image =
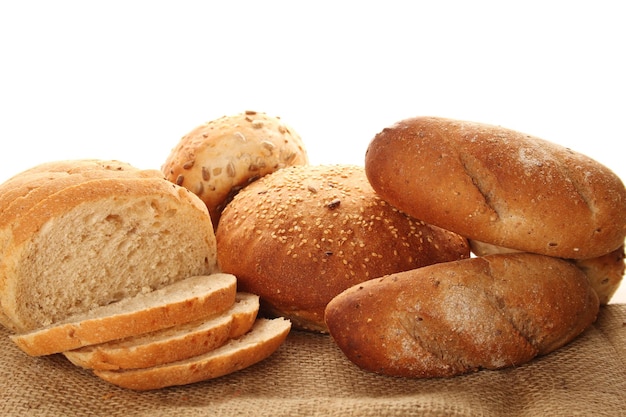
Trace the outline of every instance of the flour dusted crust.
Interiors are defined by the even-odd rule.
[[[411,215],[469,238],[499,246],[563,258],[586,259],[604,255],[622,246],[626,233],[626,190],[621,180],[609,169],[588,157],[569,149],[529,135],[492,125],[434,117],[416,117],[399,122],[379,132],[369,145],[365,160],[365,167],[370,184],[385,200]]]
[[[496,369],[522,365],[537,356],[549,353],[571,341],[595,321],[599,308],[599,301],[583,272],[571,263],[557,258],[527,253],[508,253],[491,255],[432,265],[371,280],[354,286],[335,297],[328,305],[325,318],[331,335],[348,358],[365,370],[388,375],[410,377],[448,377],[484,369]]]
[[[163,172],[167,179],[190,190],[201,198],[208,208],[216,229],[223,208],[240,189],[252,181],[286,166],[308,164],[308,157],[301,137],[278,117],[273,117],[261,112],[247,111],[239,114],[222,117],[197,127],[182,138],[170,154],[162,167]]]
[[[461,259],[469,256],[468,242],[458,235],[407,216],[377,196],[369,184],[362,167],[349,165],[305,165],[284,168],[264,177],[242,189],[224,211],[216,235],[218,251],[218,263],[220,270],[237,275],[240,289],[260,295],[262,308],[267,314],[288,317],[296,328],[318,331],[326,331],[323,316],[326,305],[334,296],[354,284],[390,273],[416,268],[434,263]]]

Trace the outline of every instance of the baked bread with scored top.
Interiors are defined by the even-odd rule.
[[[604,255],[622,246],[626,235],[626,189],[618,176],[599,162],[572,150],[530,135],[494,125],[435,117],[415,117],[403,120],[379,132],[370,143],[365,158],[365,169],[371,185],[382,198],[412,216],[460,234],[464,237],[508,248],[562,258],[587,259]]]
[[[0,244],[2,248],[0,260],[0,322],[14,332],[23,332],[39,328],[100,306],[160,288],[190,276],[211,274],[216,271],[216,241],[209,214],[203,202],[191,192],[168,181],[156,170],[138,170],[124,163],[108,161],[78,160],[47,163],[15,176],[0,186],[0,193],[7,215],[0,220]]]
[[[391,273],[469,257],[469,244],[459,235],[412,218],[381,199],[369,185],[363,167],[351,165],[303,165],[285,168],[270,174],[243,188],[223,212],[220,225],[216,232],[219,269],[237,276],[239,289],[260,295],[262,312],[267,315],[287,317],[292,321],[294,328],[325,332],[324,311],[327,303],[340,292],[357,283]]]
[[[406,377],[448,377],[486,369],[498,369],[521,365],[538,356],[547,354],[563,346],[583,332],[596,319],[600,301],[583,272],[571,263],[561,259],[530,253],[507,253],[491,255],[432,265],[379,278],[356,285],[338,295],[328,305],[325,318],[331,335],[347,358],[363,369],[381,374]]]

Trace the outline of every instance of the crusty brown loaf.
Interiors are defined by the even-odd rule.
[[[586,274],[592,287],[597,293],[601,305],[607,305],[619,287],[623,279],[626,267],[626,262],[624,248],[624,244],[621,247],[605,255],[588,259],[576,259],[570,260]],[[478,256],[484,256],[499,253],[510,253],[519,251],[493,245],[478,241],[470,240],[470,246],[473,253]]]
[[[365,162],[365,168],[369,181],[382,198],[409,214],[425,221],[456,232],[468,238],[501,246],[563,258],[585,259],[607,254],[623,244],[626,233],[626,191],[620,179],[605,166],[579,153],[535,137],[496,126],[434,117],[418,117],[401,121],[377,134],[368,147]]]
[[[325,332],[323,317],[326,304],[336,295],[350,286],[371,278],[435,263],[461,259],[469,256],[468,242],[458,235],[411,218],[380,199],[367,182],[363,167],[347,165],[306,165],[283,168],[245,187],[224,210],[220,226],[217,230],[218,264],[221,270],[238,276],[239,289],[260,295],[263,311],[289,318],[295,327]]]
[[[247,184],[263,176],[286,166],[308,164],[308,157],[302,140],[298,134],[278,117],[272,117],[264,113],[252,111],[247,111],[239,114],[222,117],[197,127],[182,138],[170,154],[161,168],[167,179],[189,189],[201,198],[208,208],[216,230],[221,212],[236,192]]]
[[[19,174],[2,186],[2,196],[20,189],[7,206],[12,215],[10,219],[5,218],[0,229],[2,252],[0,259],[0,319],[3,325],[16,332],[31,330],[61,320],[71,314],[75,314],[143,292],[159,288],[190,276],[210,274],[216,270],[216,246],[211,221],[204,203],[191,192],[166,180],[159,171],[134,170],[121,163],[123,172],[111,168],[108,162],[101,164],[90,160],[49,163],[25,172],[23,179]]]
[[[331,301],[326,309],[326,320],[331,335],[348,358],[363,369],[389,375],[411,377],[447,377],[483,369],[495,369],[523,364],[538,355],[544,355],[564,345],[581,333],[595,320],[599,307],[598,299],[581,270],[565,260],[529,253],[492,255],[433,265],[368,281],[346,290]]]

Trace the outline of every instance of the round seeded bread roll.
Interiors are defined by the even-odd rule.
[[[304,165],[285,168],[266,176],[242,189],[224,211],[216,235],[218,250],[218,265],[221,270],[237,276],[240,290],[260,295],[263,313],[290,318],[295,328],[326,332],[323,316],[326,304],[337,294],[354,284],[390,273],[417,268],[425,265],[467,258],[469,254],[469,245],[465,239],[456,234],[409,217],[378,197],[369,184],[362,167],[346,165]]]
[[[156,289],[193,275],[206,275],[216,270],[216,241],[210,218],[204,203],[191,192],[166,180],[159,170],[144,171],[108,161],[60,161],[26,171],[22,182],[19,174],[0,186],[0,195],[7,198],[3,204],[7,214],[0,222],[0,323],[11,330],[19,332],[35,329],[63,319],[69,315],[83,312],[139,293]]]
[[[586,274],[593,288],[596,292],[602,305],[608,304],[622,282],[626,268],[624,245],[608,254],[594,258],[570,260]],[[474,240],[469,240],[470,246],[473,253],[478,256],[484,256],[499,253],[512,253],[520,251],[501,247]]]
[[[497,369],[521,365],[540,355],[550,353],[571,341],[595,321],[599,308],[598,298],[582,271],[570,263],[557,258],[528,253],[509,253],[492,255],[433,265],[364,282],[341,293],[329,303],[326,312],[326,320],[331,335],[348,358],[363,369],[383,374],[407,377],[447,377],[485,369]]]
[[[240,114],[222,117],[199,126],[183,137],[171,152],[161,169],[167,179],[190,190],[201,198],[207,206],[216,230],[222,209],[243,186],[263,176],[286,166],[308,164],[308,158],[303,142],[297,133],[278,118],[259,112],[247,111]]]
[[[434,117],[417,117],[401,121],[377,134],[368,147],[365,162],[365,169],[371,185],[385,200],[414,217],[458,233],[468,238],[504,247],[562,258],[587,259],[604,255],[622,246],[626,233],[626,190],[621,180],[610,170],[593,159],[569,149],[532,136],[496,126]]]

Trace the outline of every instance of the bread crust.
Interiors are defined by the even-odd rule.
[[[197,127],[180,139],[179,143],[172,150],[162,167],[163,172],[167,179],[192,191],[204,201],[212,218],[214,228],[217,229],[222,210],[239,190],[252,181],[286,166],[308,164],[308,157],[302,140],[295,130],[286,124],[278,117],[272,117],[263,112],[248,111],[219,118]]]
[[[492,255],[433,265],[368,281],[346,290],[331,301],[326,309],[326,320],[331,335],[348,358],[365,370],[388,375],[410,377],[447,377],[485,369],[496,369],[520,365],[563,346],[581,333],[596,319],[599,307],[598,298],[582,271],[564,260],[531,253],[509,253]]]
[[[261,318],[255,322],[251,331],[238,339],[232,339],[221,347],[205,354],[182,361],[166,364],[156,367],[132,370],[114,371],[99,370],[93,371],[97,376],[112,384],[125,388],[140,391],[152,390],[172,386],[190,384],[223,376],[243,369],[253,365],[265,359],[271,355],[278,349],[288,336],[291,326],[290,321],[280,318],[270,320]]]
[[[155,331],[211,316],[223,312],[233,305],[236,295],[236,278],[229,274],[218,273],[208,276],[191,277],[159,290],[129,298],[91,310],[84,314],[70,317],[62,322],[29,332],[11,335],[11,339],[25,352],[32,356],[48,355]]]
[[[350,165],[305,165],[285,168],[271,174],[244,188],[224,210],[220,226],[216,233],[219,269],[238,276],[239,289],[260,295],[263,312],[267,314],[288,317],[295,328],[326,332],[323,316],[326,305],[333,297],[350,286],[371,278],[427,265],[470,257],[468,242],[458,235],[412,218],[394,208],[378,197],[367,181],[363,167]]]
[[[621,247],[605,255],[593,258],[585,259],[574,259],[570,260],[587,275],[591,285],[597,294],[601,305],[607,305],[622,282],[626,268],[625,249],[623,244]],[[518,251],[493,245],[478,241],[470,240],[470,246],[474,254],[478,256],[485,256],[490,254],[503,253],[512,253]]]
[[[184,276],[163,276],[161,286],[195,274],[208,274],[216,271],[216,242],[206,207],[203,202],[189,191],[166,180],[161,175],[155,176],[152,170],[144,176],[138,169],[136,173],[103,175],[94,171],[84,175],[74,174],[62,179],[55,179],[40,185],[32,195],[36,194],[42,198],[33,199],[25,195],[23,211],[0,231],[4,250],[0,259],[0,303],[3,313],[2,324],[14,331],[26,331],[63,319],[62,314],[72,314],[80,311],[81,301],[71,305],[72,310],[61,310],[53,314],[45,308],[31,307],[38,304],[40,287],[47,285],[51,290],[57,284],[47,283],[43,276],[34,283],[21,271],[29,265],[28,257],[35,242],[41,246],[37,261],[43,262],[46,243],[43,237],[49,228],[53,229],[60,220],[79,212],[86,217],[91,213],[108,217],[115,221],[117,207],[129,207],[146,204],[146,212],[133,214],[137,218],[129,219],[124,223],[128,230],[119,232],[142,239],[150,239],[151,244],[146,246],[158,251],[148,226],[143,227],[139,233],[131,227],[134,221],[157,222],[160,216],[168,216],[170,212],[184,213],[185,221],[205,228],[194,231],[193,240],[187,235],[188,241],[197,242],[196,254],[192,263],[181,265],[181,270],[188,269],[193,272]],[[107,271],[118,259],[92,253],[92,259],[99,259],[102,271]],[[92,241],[98,237],[83,224],[77,222],[75,230],[82,230]],[[75,284],[78,274],[67,272],[67,284]],[[134,282],[147,281],[148,277],[129,278],[128,287]],[[110,299],[99,300],[100,305],[115,301],[113,293]],[[61,281],[65,276],[54,276],[48,279]],[[101,236],[103,248],[107,245],[106,236]],[[151,252],[150,256],[164,256],[164,254]],[[52,258],[45,262],[56,263],[60,261]],[[139,285],[135,285],[134,294],[141,289]],[[87,310],[94,305],[83,305]],[[112,210],[108,216],[103,210]],[[155,289],[155,283],[150,283],[151,289]],[[172,238],[172,242],[183,237]],[[148,263],[155,260],[144,259]],[[36,315],[33,308],[38,308]]]
[[[240,337],[251,329],[256,319],[259,308],[259,296],[247,293],[237,293],[234,306],[218,315],[149,333],[65,352],[64,355],[75,365],[89,369],[109,370],[145,368],[186,359],[195,356],[200,355],[220,347],[230,339]]]
[[[622,182],[613,172],[596,161],[572,150],[526,134],[492,125],[434,117],[417,117],[401,121],[377,134],[368,147],[365,160],[366,173],[373,188],[390,203],[413,216],[473,239],[505,247],[557,257],[581,259],[597,257],[613,251],[624,243],[626,232],[626,191]]]

